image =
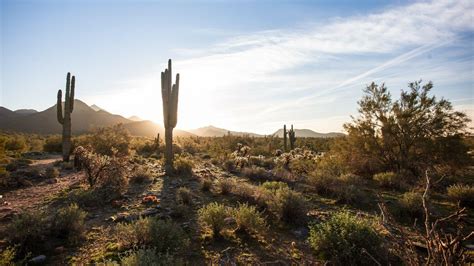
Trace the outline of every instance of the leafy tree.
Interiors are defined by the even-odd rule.
[[[347,161],[357,172],[368,173],[391,170],[399,172],[409,172],[418,175],[423,168],[429,165],[440,165],[458,168],[468,163],[467,148],[462,139],[466,125],[470,121],[464,113],[455,111],[449,101],[442,98],[438,100],[435,96],[431,96],[430,92],[434,85],[430,82],[422,85],[421,81],[409,83],[409,90],[401,92],[400,99],[393,101],[390,93],[385,85],[370,84],[364,91],[365,95],[359,102],[359,117],[353,119],[352,123],[348,123],[343,126],[349,134],[337,147]]]

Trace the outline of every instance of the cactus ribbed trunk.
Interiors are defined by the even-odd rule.
[[[57,118],[59,123],[63,125],[62,136],[62,156],[64,162],[69,162],[70,155],[71,151],[71,114],[73,110],[74,104],[75,82],[75,77],[70,75],[70,73],[67,73],[66,84],[66,93],[65,97],[64,108],[63,109],[62,102],[62,89],[58,90],[57,99]]]
[[[293,125],[291,125],[291,128],[288,133],[289,137],[290,145],[290,150],[293,150],[295,147],[295,143],[296,139],[295,132],[293,128]]]
[[[168,67],[165,71],[161,73],[161,87],[162,91],[163,111],[164,122],[165,132],[165,172],[169,174],[173,174],[173,151],[172,144],[173,138],[172,133],[177,123],[177,117],[179,86],[179,74],[176,75],[176,82],[173,86],[172,81],[172,71],[171,58],[168,62]]]
[[[287,136],[286,125],[284,125],[283,130],[284,146],[284,150],[286,153],[287,149]]]

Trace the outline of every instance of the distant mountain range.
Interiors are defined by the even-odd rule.
[[[74,105],[74,110],[72,114],[72,130],[73,134],[80,134],[89,132],[99,127],[109,126],[121,123],[132,135],[136,136],[155,137],[158,133],[164,137],[164,130],[163,126],[147,120],[143,120],[136,116],[128,118],[110,113],[96,105],[90,106],[80,100],[75,100]],[[43,134],[60,134],[62,131],[62,126],[57,122],[56,105],[55,105],[43,111],[38,111],[31,109],[22,109],[14,111],[8,109],[0,106],[0,130],[19,132]],[[263,137],[263,135],[247,132],[238,132],[210,126],[200,128],[186,131],[174,129],[174,136],[188,136],[221,137],[229,133],[234,136],[240,136]],[[318,133],[308,129],[295,129],[296,137],[307,137],[326,138],[343,136],[345,134],[339,133]],[[279,137],[283,136],[282,128],[273,134]]]

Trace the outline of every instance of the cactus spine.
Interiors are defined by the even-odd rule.
[[[172,81],[172,70],[171,59],[169,59],[168,64],[168,68],[163,72],[161,72],[161,86],[163,106],[163,111],[165,131],[165,172],[169,174],[173,172],[173,155],[172,144],[173,138],[172,134],[177,122],[178,97],[179,89],[179,72],[176,76],[176,82],[173,86]]]
[[[287,149],[287,134],[286,125],[284,125],[283,130],[284,146],[284,150],[286,153]]]
[[[63,125],[62,138],[62,154],[64,162],[69,162],[70,155],[71,149],[71,113],[73,112],[74,102],[75,78],[73,75],[71,79],[71,75],[68,71],[66,81],[66,92],[65,96],[64,109],[62,103],[62,91],[63,90],[59,89],[57,95],[57,118],[59,123]],[[64,116],[63,113],[63,108],[64,110]]]
[[[290,145],[290,150],[293,150],[295,147],[295,143],[296,139],[295,132],[293,128],[293,125],[291,125],[291,128],[288,133],[289,137]]]

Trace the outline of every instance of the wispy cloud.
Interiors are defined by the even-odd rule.
[[[313,121],[313,129],[321,130],[341,128],[342,123],[340,117],[350,115],[355,109],[356,96],[368,81],[386,77],[390,80],[402,80],[406,84],[413,75],[436,80],[432,74],[442,72],[451,73],[452,69],[462,68],[468,72],[471,60],[458,62],[435,55],[433,59],[423,57],[435,51],[440,51],[462,40],[462,33],[474,31],[473,15],[474,2],[469,0],[453,1],[442,0],[438,1],[421,2],[389,9],[377,13],[308,24],[297,29],[277,29],[240,35],[225,40],[207,49],[189,52],[190,47],[182,47],[186,52],[180,57],[189,57],[175,62],[175,68],[182,74],[180,108],[180,123],[186,127],[200,126],[206,122],[233,129],[267,132],[272,131],[274,125],[299,120],[307,126]],[[410,73],[413,65],[426,66],[425,61],[440,64],[439,69],[425,68],[416,69],[417,73]],[[461,48],[461,56],[472,56],[472,46]],[[330,109],[338,119],[330,120],[326,109]],[[392,69],[397,69],[397,75],[389,76]],[[472,82],[472,78],[465,76],[463,82]]]

